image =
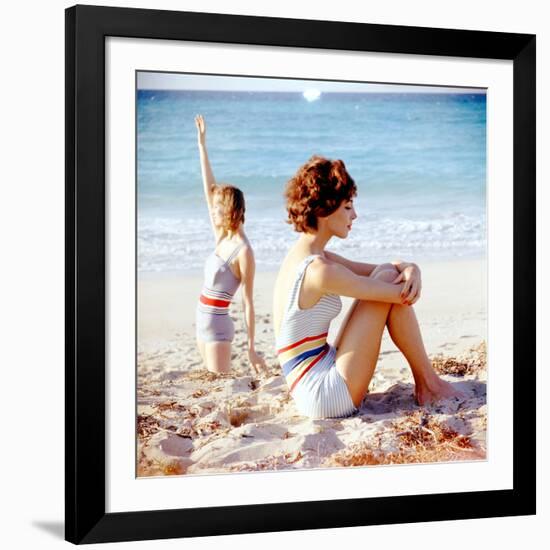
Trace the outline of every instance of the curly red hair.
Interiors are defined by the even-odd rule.
[[[326,217],[338,209],[342,202],[351,200],[357,193],[357,188],[354,181],[347,171],[342,160],[331,160],[315,154],[305,164],[300,167],[295,175],[287,183],[285,191],[286,205],[288,216],[287,223],[294,225],[294,229],[299,232],[307,232],[308,229],[317,230],[318,226],[317,221],[319,217]]]
[[[236,231],[242,222],[244,225],[245,217],[245,201],[244,196],[241,190],[231,185],[217,185],[213,186],[214,197],[218,197],[225,209],[226,214],[223,223],[224,230]]]

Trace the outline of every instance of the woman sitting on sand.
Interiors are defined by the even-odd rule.
[[[332,160],[313,155],[287,184],[285,193],[287,204],[288,220],[301,235],[283,261],[275,285],[273,309],[277,354],[291,393],[300,412],[313,418],[343,417],[354,413],[365,396],[376,366],[383,332],[386,325],[392,339],[408,361],[415,381],[415,397],[418,404],[423,405],[443,398],[462,397],[461,393],[437,376],[426,353],[414,310],[411,306],[419,299],[421,288],[420,270],[415,263],[395,262],[376,265],[349,260],[325,249],[332,236],[346,239],[357,216],[353,204],[357,191],[356,186],[341,160]],[[341,310],[341,295],[356,298],[332,346],[326,342],[330,322]]]
[[[196,311],[196,335],[198,348],[208,370],[215,372],[229,372],[231,365],[231,345],[234,335],[234,326],[229,314],[229,309],[232,299],[240,284],[243,285],[243,305],[248,335],[248,357],[256,372],[265,366],[264,360],[255,352],[255,315],[253,301],[253,286],[255,270],[255,262],[252,248],[245,234],[243,226],[244,222],[245,206],[243,193],[234,186],[216,184],[206,151],[206,125],[202,116],[198,115],[195,119],[198,135],[198,142],[204,190],[210,218],[216,241],[215,249],[207,259],[204,272],[205,279]]]

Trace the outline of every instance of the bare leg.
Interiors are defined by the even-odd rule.
[[[412,306],[355,300],[348,313],[335,340],[336,354],[336,366],[346,381],[355,405],[358,406],[366,393],[375,368],[384,327],[380,325],[382,318],[394,342],[406,358],[411,368],[415,382],[415,397],[420,406],[443,398],[464,396],[461,392],[454,390],[452,386],[437,376],[426,353],[416,316]],[[391,264],[381,264],[372,272],[371,277],[392,282],[399,271]]]
[[[416,315],[412,306],[394,304],[388,316],[387,323],[388,330],[392,339],[408,361],[415,381],[415,397],[419,405],[429,404],[439,399],[465,396],[460,392],[454,389],[452,385],[438,377],[432,367],[431,362],[426,353]]]
[[[357,300],[351,309],[335,341],[336,353],[336,367],[346,382],[354,405],[358,407],[366,393],[374,372],[378,358],[382,336],[392,304],[388,303],[364,300]],[[371,273],[371,277],[391,282],[396,275],[388,270],[378,269]]]
[[[201,356],[206,367],[209,371],[219,373],[228,373],[231,369],[231,342],[204,342],[201,340],[197,339],[197,343]]]
[[[201,356],[203,362],[206,366],[205,346],[205,342],[197,337],[196,339],[197,347]]]

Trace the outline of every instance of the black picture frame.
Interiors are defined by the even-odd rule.
[[[292,19],[76,5],[65,11],[66,115],[66,361],[65,426],[66,432],[65,539],[75,544],[353,526],[434,521],[536,514],[535,392],[536,262],[535,206],[536,72],[536,36],[524,34]],[[514,338],[513,373],[513,489],[471,492],[187,509],[105,513],[106,404],[105,399],[106,364],[105,119],[105,38],[110,36],[327,49],[513,60],[513,324]]]

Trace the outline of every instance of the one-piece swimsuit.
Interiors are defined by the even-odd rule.
[[[298,266],[296,276],[290,291],[290,295],[276,340],[277,355],[291,394],[299,411],[306,416],[317,418],[344,417],[354,413],[356,409],[345,381],[336,368],[336,349],[327,342],[330,322],[340,313],[342,305],[340,296],[333,294],[324,294],[314,306],[303,309],[299,307],[299,295],[301,286],[307,267],[320,254],[312,254],[303,259]]]
[[[206,260],[204,271],[204,284],[196,308],[196,333],[198,338],[205,342],[226,341],[232,342],[234,336],[234,326],[228,311],[233,298],[240,284],[240,280],[235,276],[230,268],[230,263],[238,254],[244,243],[239,243],[225,261],[214,251]]]

